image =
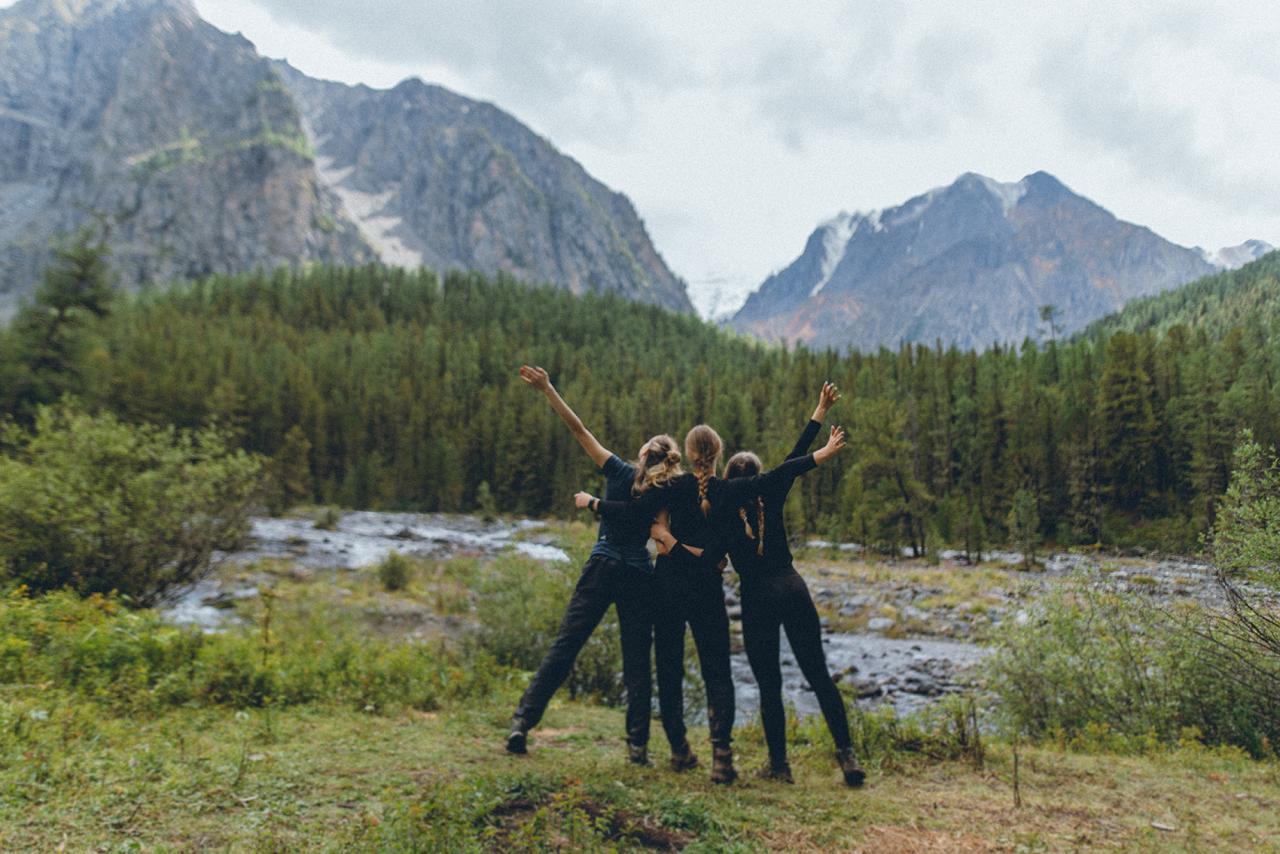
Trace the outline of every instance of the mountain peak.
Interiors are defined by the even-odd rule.
[[[1062,326],[1070,332],[1119,307],[1128,299],[1177,286],[1212,271],[1212,267],[1194,251],[1166,241],[1145,228],[1118,220],[1102,207],[1074,193],[1048,172],[1036,171],[1015,182],[1001,182],[975,172],[965,172],[948,186],[935,188],[881,212],[839,216],[815,229],[800,258],[768,279],[733,318],[735,328],[775,340],[866,349],[909,341],[982,348],[997,342],[1015,342],[1040,335],[1039,308],[1047,303],[1060,307]]]

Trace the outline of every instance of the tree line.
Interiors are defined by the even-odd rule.
[[[1169,548],[1190,548],[1210,525],[1229,478],[1234,437],[1244,427],[1267,449],[1280,442],[1276,380],[1280,352],[1270,315],[1254,312],[1220,335],[1181,322],[1159,331],[1111,329],[1068,340],[974,351],[910,344],[866,354],[779,348],[741,338],[694,318],[608,296],[578,295],[475,274],[411,271],[375,266],[220,276],[127,297],[103,295],[101,268],[83,239],[61,251],[38,297],[0,335],[0,410],[21,425],[43,404],[71,395],[84,406],[132,421],[227,430],[244,449],[269,458],[278,506],[311,500],[354,507],[454,511],[482,509],[534,515],[571,514],[570,495],[599,477],[541,398],[520,385],[515,368],[524,361],[542,365],[600,440],[626,458],[654,432],[677,436],[704,420],[719,429],[728,450],[753,449],[768,463],[780,460],[807,418],[820,383],[830,378],[846,392],[832,420],[849,428],[851,451],[800,482],[788,510],[795,530],[892,549],[928,550],[947,545],[980,551],[1033,521],[1034,535],[1061,543],[1149,544]]]

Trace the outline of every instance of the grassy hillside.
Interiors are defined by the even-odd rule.
[[[1273,252],[1238,269],[1207,277],[1165,293],[1132,301],[1120,311],[1093,324],[1082,335],[1095,337],[1119,330],[1134,332],[1165,332],[1178,324],[1217,338],[1233,328],[1258,327],[1273,328],[1280,315],[1280,252]]]

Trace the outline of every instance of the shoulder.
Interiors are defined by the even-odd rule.
[[[601,467],[600,471],[608,477],[621,476],[634,477],[636,470],[633,464],[623,460],[615,453],[610,456]]]

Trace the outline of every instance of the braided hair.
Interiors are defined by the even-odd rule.
[[[708,485],[716,473],[723,451],[723,442],[717,432],[705,423],[692,428],[687,434],[685,440],[685,454],[697,479],[700,505],[705,516],[709,514],[711,506],[708,496]]]
[[[755,500],[756,520],[756,528],[754,532],[748,519],[747,505],[738,508],[738,514],[743,524],[746,538],[756,540],[756,555],[764,556],[765,508],[763,497],[758,495]],[[746,477],[758,474],[762,467],[760,459],[753,452],[745,451],[736,454],[728,460],[725,473],[727,478]]]
[[[739,507],[738,512],[743,523],[746,535],[750,539],[757,539],[756,555],[764,556],[764,537],[765,519],[764,502],[763,497],[757,495],[756,499],[758,539],[753,531],[747,517],[746,507]]]

